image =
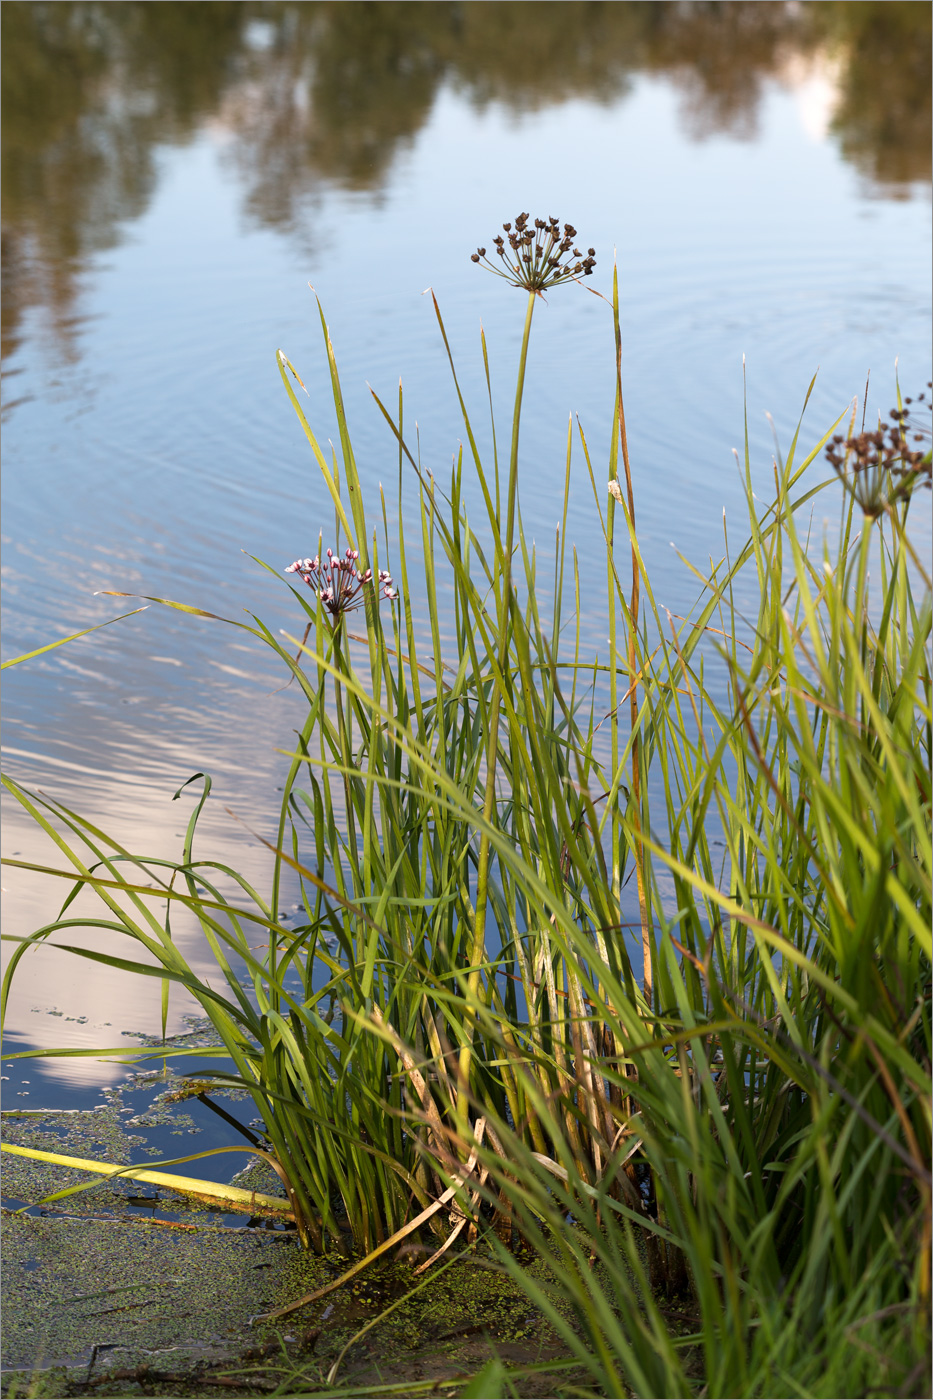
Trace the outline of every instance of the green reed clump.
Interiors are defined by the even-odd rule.
[[[327,323],[321,318],[340,446],[326,453],[297,396],[298,374],[280,351],[279,370],[334,505],[333,546],[289,567],[304,633],[278,638],[258,619],[233,623],[273,650],[304,694],[308,713],[289,760],[267,895],[224,865],[194,858],[197,822],[211,785],[204,777],[179,861],[155,860],[125,849],[74,813],[4,781],[59,846],[72,887],[60,913],[15,949],[3,988],[34,944],[88,926],[126,934],[138,956],[71,951],[160,980],[185,986],[212,1020],[227,1058],[204,1077],[248,1089],[264,1127],[263,1153],[282,1177],[303,1242],[321,1251],[352,1235],[360,1269],[417,1230],[433,1233],[431,1258],[484,1232],[606,1394],[857,1394],[864,1383],[910,1389],[928,1326],[930,1218],[930,587],[906,527],[912,494],[929,479],[929,457],[881,475],[878,510],[861,514],[861,485],[847,492],[836,546],[813,546],[807,511],[819,490],[802,480],[835,428],[798,464],[796,435],[767,510],[754,500],[747,448],[748,541],[707,573],[689,620],[659,610],[639,548],[623,409],[617,280],[612,301],[617,373],[606,504],[587,440],[579,435],[605,543],[609,650],[599,662],[581,657],[578,561],[565,553],[572,439],[568,434],[564,513],[551,577],[521,530],[519,448],[525,368],[539,292],[592,269],[563,260],[576,230],[518,216],[507,278],[528,294],[507,465],[483,457],[436,308],[467,439],[444,492],[408,444],[403,408],[376,401],[399,447],[398,537],[389,543],[387,503],[367,514]],[[166,907],[194,912],[224,981],[199,980],[174,939]],[[536,1244],[577,1324],[523,1275],[510,1250],[520,1236]],[[279,920],[284,881],[298,877],[305,915],[287,930]],[[417,552],[406,538],[403,481],[417,490]],[[70,907],[82,888],[97,892],[106,915],[78,916]],[[482,523],[467,517],[464,473],[473,468]],[[744,618],[734,598],[751,575],[758,614]],[[832,440],[833,466],[850,483],[851,428],[848,448]],[[628,880],[637,900],[636,935],[629,939]],[[415,599],[427,605],[428,630],[415,626]],[[597,724],[595,694],[605,695],[608,726]],[[570,629],[563,600],[572,568]]]
[[[930,1229],[930,590],[907,531],[908,491],[878,514],[860,515],[854,493],[846,498],[837,547],[807,548],[808,500],[792,455],[776,472],[776,501],[764,512],[754,500],[746,461],[750,540],[736,562],[710,572],[694,621],[677,624],[655,612],[654,649],[640,654],[643,695],[642,733],[648,765],[661,776],[665,802],[651,805],[647,869],[656,951],[654,1012],[637,1023],[581,929],[565,951],[589,967],[588,1014],[626,1048],[624,1069],[602,1053],[590,1061],[594,1077],[626,1091],[625,1135],[595,1190],[567,1153],[560,1182],[505,1123],[493,1125],[504,1149],[498,1158],[480,1154],[513,1207],[516,1223],[552,1265],[555,1288],[576,1307],[581,1332],[564,1331],[602,1394],[816,1395],[923,1394],[928,1374]],[[744,620],[730,600],[741,568],[756,569],[758,616]],[[642,1201],[633,1202],[623,1180],[632,1136],[644,1167]],[[716,639],[715,651],[690,658],[685,646],[701,625]],[[929,454],[915,464],[915,485],[930,485]],[[540,1291],[536,1300],[559,1321],[552,1298]]]

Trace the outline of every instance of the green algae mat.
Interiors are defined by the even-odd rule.
[[[61,1397],[76,1395],[359,1395],[368,1390],[398,1395],[475,1393],[469,1381],[496,1359],[523,1372],[516,1393],[534,1397],[577,1392],[566,1349],[511,1279],[481,1250],[419,1279],[413,1273],[419,1258],[380,1262],[325,1297],[270,1325],[254,1319],[340,1278],[350,1262],[342,1256],[318,1258],[301,1251],[294,1232],[277,1227],[222,1223],[231,1219],[127,1179],[113,1180],[46,1206],[35,1206],[44,1195],[88,1180],[86,1173],[4,1154],[4,1199],[11,1205],[2,1214],[2,1393],[7,1396]],[[120,1095],[87,1113],[4,1115],[5,1143],[126,1164],[140,1141]],[[269,1192],[275,1189],[254,1163],[236,1177],[236,1184]],[[178,1132],[178,1118],[158,1106],[149,1113],[169,1133]],[[332,1385],[326,1379],[349,1342]]]
[[[457,1264],[408,1301],[414,1283],[412,1265],[394,1264],[370,1272],[289,1318],[289,1327],[255,1326],[250,1319],[339,1276],[347,1261],[311,1259],[285,1232],[88,1218],[47,1218],[5,1214],[2,1224],[4,1393],[9,1395],[126,1394],[248,1394],[360,1393],[360,1387],[412,1384],[444,1394],[460,1394],[459,1381],[476,1373],[494,1356],[523,1368],[554,1359],[559,1351],[547,1327],[507,1278],[482,1258]],[[347,1343],[371,1321],[377,1322],[351,1349],[332,1388],[325,1383],[329,1370]],[[529,1374],[521,1390],[528,1395],[554,1395],[553,1380]],[[378,1322],[394,1301],[400,1305]]]

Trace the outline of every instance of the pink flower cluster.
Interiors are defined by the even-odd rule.
[[[372,569],[360,570],[358,566],[359,552],[348,548],[342,558],[327,548],[325,559],[318,557],[295,560],[284,572],[299,574],[307,585],[313,589],[331,615],[336,618],[362,605],[362,594],[365,586],[374,582]],[[379,569],[377,584],[381,598],[392,600],[398,597],[398,590],[394,588],[390,572]]]

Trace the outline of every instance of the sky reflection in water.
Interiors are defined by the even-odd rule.
[[[523,310],[521,297],[473,268],[468,255],[520,209],[571,220],[599,258],[592,287],[608,293],[615,247],[622,281],[626,396],[640,536],[659,601],[684,613],[694,591],[669,542],[699,563],[720,550],[723,509],[741,537],[741,495],[731,451],[742,439],[744,353],[756,485],[768,492],[772,446],[767,410],[786,446],[814,371],[821,369],[802,437],[814,442],[872,375],[869,415],[891,407],[895,355],[905,393],[921,388],[929,373],[929,9],[926,5],[226,4],[4,5],[5,655],[14,655],[121,611],[104,588],[179,598],[236,619],[252,608],[274,628],[300,626],[287,592],[241,551],[280,567],[329,538],[324,489],[280,387],[273,351],[282,345],[303,374],[324,437],[331,429],[312,282],[331,324],[371,514],[379,481],[395,505],[398,459],[366,384],[392,402],[404,377],[407,421],[418,422],[423,460],[443,481],[462,431],[426,288],[437,291],[469,401],[483,417],[479,322],[486,326],[504,433]],[[262,883],[269,863],[252,830],[271,835],[282,758],[301,707],[242,633],[156,609],[6,674],[6,768],[94,818],[132,849],[176,853],[189,806],[171,795],[198,768],[216,778],[200,851],[232,860]],[[557,290],[536,316],[522,444],[523,519],[542,552],[554,547],[569,413],[578,413],[598,462],[605,455],[612,403],[612,330],[605,305],[573,286]],[[8,1027],[30,1044],[117,1044],[121,1029],[155,1030],[159,1008],[149,986],[45,952],[24,964]],[[598,582],[585,573],[596,517],[582,453],[577,455],[568,532],[582,552],[590,652],[605,642]],[[5,877],[4,931],[25,934],[54,914],[61,891],[11,870]],[[47,857],[44,839],[7,803],[4,848],[26,860]],[[30,1074],[99,1082],[117,1071],[83,1061],[55,1061]]]

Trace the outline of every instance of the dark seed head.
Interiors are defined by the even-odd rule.
[[[502,224],[506,237],[496,234],[493,243],[504,265],[501,272],[512,284],[532,292],[540,293],[582,274],[590,275],[595,262],[595,250],[590,249],[585,257],[574,243],[576,231],[570,223],[563,225],[563,232],[556,216],[531,220],[528,212],[524,211],[515,216],[514,222]],[[478,263],[486,258],[486,248],[478,247],[471,260]]]

